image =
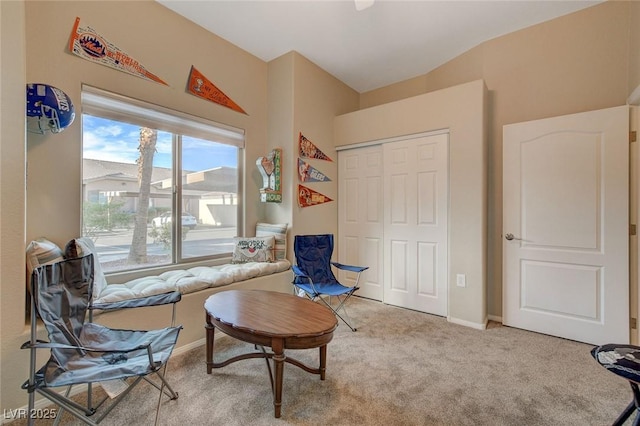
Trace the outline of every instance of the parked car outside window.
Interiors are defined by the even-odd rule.
[[[172,218],[171,217],[171,212],[166,212],[161,215],[152,219],[152,226],[155,228],[171,223]],[[194,229],[197,225],[197,221],[195,217],[188,213],[182,213],[182,226],[190,229]]]

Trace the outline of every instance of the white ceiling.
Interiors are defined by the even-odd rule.
[[[276,0],[247,1],[241,0],[155,0],[163,5],[263,60],[267,62],[295,50],[360,93],[427,73],[453,58],[487,40],[597,4],[603,0],[492,0],[458,1],[417,0],[411,1],[389,0],[376,0],[372,7],[357,12],[353,0],[280,1]]]

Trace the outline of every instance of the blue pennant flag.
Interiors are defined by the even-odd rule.
[[[298,162],[298,174],[300,182],[321,182],[332,181],[328,177],[301,159],[299,157]]]

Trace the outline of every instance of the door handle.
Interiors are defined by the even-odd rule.
[[[508,241],[517,240],[523,240],[520,238],[515,237],[512,233],[507,233],[505,236],[505,237]]]

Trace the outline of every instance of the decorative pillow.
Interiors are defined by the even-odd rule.
[[[270,236],[268,237],[260,237],[250,238],[238,237],[234,238],[235,246],[231,262],[232,263],[261,262],[273,262],[274,258],[274,254],[275,236]]]
[[[51,264],[64,260],[63,253],[59,246],[52,242],[42,237],[33,241],[27,246],[26,251],[27,268],[30,277],[35,268],[42,265]]]
[[[279,260],[286,259],[286,247],[287,239],[286,235],[288,223],[279,224],[257,223],[256,228],[256,237],[264,237],[272,235],[275,237],[275,245],[274,256],[275,260]]]
[[[94,243],[89,237],[82,237],[80,238],[72,239],[65,245],[65,258],[69,259],[73,258],[82,257],[90,254],[94,254],[94,280],[93,299],[98,298],[107,285],[107,281],[101,267],[95,247]]]

